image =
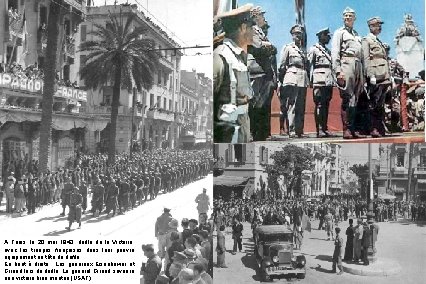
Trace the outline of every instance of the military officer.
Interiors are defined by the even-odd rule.
[[[342,99],[341,111],[341,115],[343,127],[343,139],[365,138],[355,127],[355,121],[356,109],[359,97],[363,91],[364,81],[362,61],[363,61],[361,39],[353,28],[356,17],[355,11],[348,6],[343,12],[344,27],[339,28],[333,35],[331,55],[332,59],[333,72],[340,90],[340,95]]]
[[[117,198],[119,189],[115,183],[115,180],[111,177],[109,182],[106,187],[106,193],[107,191],[106,200],[106,213],[108,218],[111,211],[111,209],[113,213],[112,216],[114,217],[116,213],[117,205]]]
[[[288,120],[288,133],[291,138],[296,136],[301,138],[303,135],[305,108],[306,94],[308,83],[308,63],[306,54],[301,48],[304,29],[301,25],[295,25],[291,28],[290,32],[293,38],[293,42],[282,47],[279,71],[279,78],[282,85],[280,92],[281,103],[283,116],[283,120]]]
[[[62,200],[62,204],[63,212],[59,215],[64,216],[65,214],[65,212],[66,206],[70,204],[70,195],[73,190],[74,186],[74,185],[71,181],[71,180],[67,175],[64,180],[65,184],[64,185],[64,189],[63,189],[61,198]]]
[[[253,44],[248,47],[248,67],[250,74],[250,78],[253,88],[254,96],[250,103],[249,115],[250,117],[250,127],[254,141],[264,141],[270,135],[270,120],[270,106],[272,94],[275,88],[276,78],[276,60],[273,60],[277,52],[276,48],[271,43],[263,30],[267,23],[264,16],[265,11],[262,10],[261,7],[255,7],[251,12],[256,23],[253,27],[254,31]]]
[[[390,70],[387,57],[386,48],[377,36],[381,33],[381,27],[384,22],[378,16],[370,18],[367,22],[370,32],[368,35],[362,39],[362,45],[364,60],[364,68],[367,84],[367,89],[369,96],[370,119],[371,131],[370,133],[373,138],[381,137],[385,135],[384,121],[384,106],[386,95],[391,89]]]
[[[70,194],[69,213],[68,217],[69,225],[69,226],[65,228],[69,231],[71,230],[71,226],[74,221],[75,221],[79,224],[79,228],[81,228],[81,218],[82,210],[81,206],[83,199],[81,195],[78,191],[78,188],[79,187],[75,186]]]
[[[317,137],[329,137],[334,135],[328,131],[328,118],[329,106],[332,95],[333,85],[332,70],[331,53],[327,46],[331,38],[329,28],[325,28],[317,32],[318,42],[311,49],[308,56],[311,68],[312,68],[311,78],[310,82],[313,87],[313,97],[315,105],[314,116],[316,125]]]
[[[250,120],[248,114],[248,104],[253,95],[253,92],[250,84],[247,66],[247,51],[248,45],[252,44],[253,38],[253,26],[255,23],[252,18],[250,12],[253,6],[248,4],[225,13],[219,16],[222,22],[222,27],[226,34],[222,44],[214,49],[213,64],[214,98],[214,142],[219,143],[245,143],[249,142],[250,134]]]

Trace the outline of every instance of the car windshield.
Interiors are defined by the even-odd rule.
[[[286,234],[280,233],[282,234],[264,234],[260,239],[261,241],[268,242],[292,242],[293,235],[291,234]]]

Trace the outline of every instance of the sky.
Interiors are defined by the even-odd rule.
[[[349,162],[349,165],[358,164],[364,164],[368,162],[368,144],[366,143],[341,143],[342,151],[341,150],[342,155],[341,156],[344,160]],[[371,143],[372,147],[372,158],[378,158],[379,156],[379,149],[380,143]]]
[[[391,48],[391,57],[395,57],[395,44],[393,40],[397,30],[403,23],[405,13],[411,13],[414,21],[418,27],[423,41],[425,38],[425,0],[305,0],[305,22],[308,40],[307,47],[314,45],[317,41],[316,33],[323,28],[328,27],[332,33],[343,25],[342,15],[342,11],[348,6],[355,10],[356,14],[356,20],[354,26],[359,35],[364,36],[370,33],[366,21],[373,16],[380,16],[384,22],[382,26],[382,32],[379,36],[382,42],[388,43]],[[295,24],[296,18],[294,4],[295,0],[238,0],[240,6],[247,3],[251,3],[257,6],[261,6],[266,12],[265,17],[271,27],[270,28],[268,38],[277,48],[280,51],[283,45],[291,42],[290,28]],[[331,41],[328,46],[331,48]]]
[[[134,4],[138,4],[140,10],[148,16],[182,46],[212,46],[212,6],[213,1],[205,0],[117,0],[117,4],[125,3]],[[185,55],[181,60],[181,70],[190,70],[194,69],[198,72],[204,73],[210,78],[212,78],[212,47],[208,48],[184,50]],[[100,6],[105,4],[110,5],[114,4],[115,0],[94,0],[94,6]],[[194,55],[197,53],[201,53],[201,55]]]

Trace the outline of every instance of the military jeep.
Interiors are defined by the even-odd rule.
[[[255,244],[255,253],[257,262],[259,266],[259,273],[263,281],[268,281],[273,278],[277,278],[286,275],[294,274],[298,279],[304,279],[306,272],[306,258],[302,255],[296,255],[293,250],[293,231],[285,225],[262,225],[255,228],[253,237]]]

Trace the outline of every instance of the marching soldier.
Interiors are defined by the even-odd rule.
[[[306,94],[308,83],[308,64],[306,54],[301,48],[302,47],[303,27],[299,25],[295,25],[291,28],[290,32],[293,38],[293,42],[284,46],[281,53],[279,72],[279,79],[282,85],[280,89],[281,106],[281,110],[283,114],[282,120],[282,125],[281,129],[283,129],[285,120],[288,119],[288,134],[291,139],[297,135],[300,139],[303,135],[305,108]]]
[[[364,83],[363,67],[362,62],[363,60],[361,39],[353,28],[356,18],[355,11],[348,6],[343,12],[344,27],[339,28],[333,35],[331,56],[332,56],[333,75],[335,76],[342,100],[341,111],[341,115],[343,127],[343,139],[366,138],[355,127],[355,122],[356,110],[358,99],[363,91]]]
[[[82,196],[82,212],[84,215],[86,208],[87,210],[87,201],[88,189],[87,184],[85,180],[81,180],[81,184],[79,188],[79,192]]]
[[[220,15],[223,29],[226,34],[222,44],[216,47],[214,51],[213,61],[214,95],[214,142],[219,143],[245,143],[249,142],[250,132],[250,120],[248,114],[248,104],[253,95],[253,92],[250,84],[247,66],[247,51],[248,45],[252,44],[253,38],[253,25],[255,24],[250,13],[252,6],[248,4]]]
[[[369,96],[370,119],[371,127],[371,131],[370,133],[373,138],[378,138],[385,135],[384,121],[384,106],[386,95],[391,90],[390,71],[387,57],[386,48],[377,36],[381,33],[381,28],[383,21],[378,17],[372,17],[367,22],[370,32],[362,41],[362,45],[364,58],[364,68],[367,84],[367,89]]]
[[[112,217],[114,217],[116,213],[117,205],[118,187],[117,187],[113,178],[111,178],[109,183],[107,184],[106,189],[107,194],[106,201],[106,213],[108,218],[109,216],[109,214],[112,209],[113,212]]]
[[[69,177],[67,175],[65,178],[64,190],[63,188],[61,199],[62,199],[62,204],[63,212],[59,215],[64,216],[65,216],[65,212],[66,206],[70,204],[70,195],[73,190],[74,186]]]
[[[329,106],[332,96],[333,85],[331,53],[327,46],[331,38],[329,28],[325,28],[317,32],[318,42],[311,49],[308,56],[312,70],[310,83],[313,87],[313,97],[315,105],[314,116],[316,125],[317,137],[329,137],[334,135],[328,131],[328,120]]]
[[[122,180],[120,187],[119,194],[119,201],[120,199],[119,205],[119,209],[120,213],[123,213],[127,211],[129,206],[129,200],[130,186],[128,182],[127,181],[126,177],[123,177]]]
[[[35,213],[36,201],[36,193],[38,184],[37,183],[37,178],[33,178],[29,177],[28,182],[28,196],[27,194],[28,205],[27,203],[28,214],[32,214]]]
[[[82,211],[81,207],[82,201],[82,197],[80,193],[78,192],[78,188],[74,187],[70,195],[69,212],[68,218],[69,224],[69,226],[65,228],[69,231],[71,230],[71,226],[74,221],[78,223],[79,225],[79,230],[81,227],[81,217]]]
[[[98,217],[102,212],[104,200],[104,194],[105,190],[103,185],[102,185],[100,180],[99,177],[95,177],[94,181],[95,185],[93,186],[92,193],[92,202],[91,200],[92,206],[92,211],[94,215],[94,217]]]

